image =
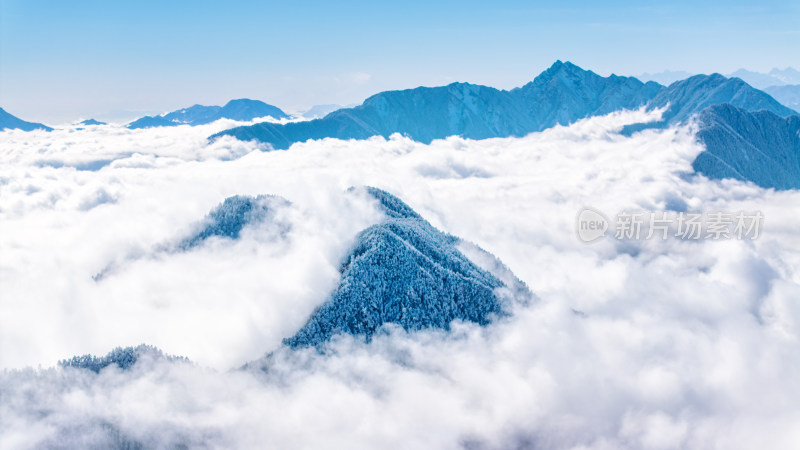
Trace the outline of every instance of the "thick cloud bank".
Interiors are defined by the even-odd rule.
[[[711,181],[692,173],[691,163],[701,150],[690,127],[648,130],[626,137],[617,133],[626,124],[658,119],[651,113],[627,112],[598,117],[524,137],[473,141],[453,137],[426,145],[398,137],[353,141],[325,140],[294,145],[289,151],[263,152],[253,144],[223,139],[208,145],[204,138],[225,124],[134,131],[110,126],[42,133],[0,132],[0,368],[0,447],[176,446],[223,448],[793,448],[800,439],[800,271],[800,192],[775,192],[733,180]],[[436,228],[469,241],[494,254],[537,295],[537,301],[517,304],[509,316],[486,326],[454,322],[450,332],[389,329],[369,342],[344,335],[334,339],[324,352],[281,348],[281,340],[294,334],[337,285],[339,264],[359,232],[383,219],[375,201],[345,191],[353,185],[372,185],[398,196]],[[587,205],[611,217],[621,211],[761,211],[764,227],[756,240],[617,240],[610,236],[587,245],[576,237],[575,216]],[[193,235],[208,213],[231,195],[279,195],[292,203],[276,212],[286,233],[255,223],[242,228],[237,239],[214,237],[184,251],[171,251]],[[54,366],[59,359],[145,343],[192,362],[143,357],[124,372],[113,364],[98,372],[71,368],[21,369]],[[268,354],[267,370],[229,370]]]

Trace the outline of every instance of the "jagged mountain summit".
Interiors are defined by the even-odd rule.
[[[48,131],[52,131],[53,129],[43,124],[24,121],[0,108],[0,131],[6,130],[17,129],[25,131],[41,130]]]
[[[531,131],[539,131],[557,125],[567,125],[583,118],[607,114],[622,109],[636,109],[648,103],[664,87],[654,82],[643,83],[636,78],[613,75],[602,77],[591,71],[584,70],[569,62],[558,61],[531,82],[519,88],[513,89],[510,93],[519,97],[522,109],[526,116],[532,118],[538,129]]]
[[[568,62],[558,61],[531,83],[510,91],[466,83],[455,83],[440,87],[422,87],[407,90],[382,92],[369,98],[360,106],[337,110],[320,119],[297,123],[279,124],[263,123],[224,131],[212,137],[230,135],[242,140],[258,140],[269,144],[275,149],[287,149],[294,143],[329,137],[344,139],[364,139],[374,136],[389,136],[394,133],[400,133],[424,143],[454,135],[475,139],[524,135],[560,124],[565,125],[580,119],[625,108],[636,108],[642,106],[662,88],[656,83],[642,83],[634,78],[614,76],[602,77]]]
[[[745,181],[751,181],[762,187],[780,189],[800,189],[800,115],[795,115],[785,118],[766,110],[750,112],[729,104],[709,106],[697,116],[697,122],[701,125],[696,137],[706,146],[706,151],[699,154],[693,163],[695,171],[715,179],[733,178]]]
[[[278,108],[260,101],[247,99],[230,100],[225,106],[212,106],[196,105],[158,116],[145,116],[130,123],[126,127],[133,129],[168,126],[187,125],[195,126],[210,123],[223,118],[240,121],[249,121],[254,119],[268,116],[277,119],[290,118],[287,114]]]
[[[293,348],[322,345],[334,335],[342,333],[363,336],[368,340],[386,324],[395,324],[406,330],[433,328],[448,330],[452,321],[459,320],[485,325],[494,319],[506,314],[512,298],[526,298],[531,295],[526,286],[493,256],[455,237],[439,231],[398,198],[382,190],[369,187],[362,189],[377,201],[385,216],[385,220],[362,231],[340,267],[341,280],[326,302],[316,310],[306,324],[293,336],[284,340],[284,344]],[[486,267],[479,266],[464,254],[465,249],[480,256]]]

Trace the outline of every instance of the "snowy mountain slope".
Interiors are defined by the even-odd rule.
[[[685,80],[676,82],[662,90],[647,104],[650,109],[668,107],[663,116],[663,123],[676,123],[684,121],[694,114],[699,112],[711,105],[727,103],[748,111],[767,110],[784,117],[797,113],[782,105],[767,94],[754,88],[738,78],[727,78],[719,74],[711,75],[696,75]]]
[[[365,336],[368,341],[385,323],[397,324],[406,330],[419,330],[427,328],[449,329],[452,320],[462,320],[485,325],[494,318],[505,314],[508,300],[502,291],[527,292],[527,288],[502,265],[498,265],[491,271],[476,265],[459,250],[460,239],[439,231],[399,199],[379,189],[366,188],[368,194],[375,198],[386,216],[385,220],[362,231],[340,267],[341,281],[327,301],[317,309],[307,323],[293,336],[283,342],[291,347],[319,346],[336,334],[343,333]],[[507,284],[503,280],[512,280]]]
[[[602,77],[591,71],[587,71],[569,62],[558,61],[528,84],[510,91],[510,94],[519,96],[525,115],[533,120],[537,127],[534,131],[539,131],[557,125],[566,125],[587,117],[606,114],[623,109],[635,109],[644,105],[664,87],[654,82],[643,83],[635,78],[612,75],[608,77]]]
[[[237,195],[225,199],[221,204],[211,211],[199,227],[198,231],[192,236],[184,240],[178,247],[188,249],[201,245],[206,241],[214,237],[220,238],[237,239],[242,231],[246,226],[266,223],[270,226],[274,226],[276,234],[282,234],[288,231],[289,225],[277,219],[276,214],[279,209],[291,204],[281,197],[265,195],[254,197]]]
[[[705,146],[707,150],[699,154],[693,163],[694,170],[714,179],[731,178],[750,181],[762,187],[781,189],[800,189],[800,116],[796,115],[784,118],[766,110],[750,112],[729,104],[711,106],[696,116],[701,127],[696,136]]]

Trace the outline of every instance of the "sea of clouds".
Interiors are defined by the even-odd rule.
[[[800,191],[771,191],[737,181],[713,181],[692,173],[691,162],[702,149],[689,126],[619,135],[624,124],[656,119],[658,112],[633,111],[592,118],[525,137],[474,141],[454,137],[424,145],[399,136],[358,141],[323,140],[297,144],[288,151],[266,152],[264,146],[224,138],[209,144],[205,138],[233,123],[138,130],[104,126],[30,132],[0,132],[0,370],[0,448],[47,446],[98,447],[137,442],[147,447],[274,448],[602,448],[794,448],[800,437]],[[472,242],[497,256],[536,294],[536,301],[516,306],[513,315],[484,328],[456,323],[452,332],[407,333],[391,327],[369,344],[348,336],[335,339],[324,353],[280,349],[281,339],[292,336],[338,283],[338,265],[359,231],[382,218],[373,201],[346,188],[369,184],[397,195],[438,228]],[[621,210],[760,211],[765,219],[756,240],[617,240],[610,236],[587,245],[576,237],[575,216],[586,205],[612,216]],[[213,207],[232,194],[275,194],[293,203],[279,214],[291,231],[277,240],[268,223],[247,228],[238,241],[215,240],[190,251],[173,251]],[[144,359],[126,373],[113,366],[99,373],[52,367],[62,358],[143,343],[189,358],[192,363]],[[271,353],[267,371],[233,369]]]

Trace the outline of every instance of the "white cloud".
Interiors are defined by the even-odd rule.
[[[208,443],[211,447],[446,448],[506,448],[514,445],[551,448],[791,448],[800,438],[800,390],[797,386],[800,264],[799,192],[773,192],[735,181],[718,182],[685,175],[700,148],[689,129],[650,130],[627,138],[615,133],[623,124],[642,119],[642,111],[598,117],[521,138],[474,141],[452,138],[423,145],[397,136],[359,141],[326,140],[295,145],[290,151],[263,153],[254,144],[228,140],[205,143],[214,126],[134,131],[109,128],[44,134],[0,133],[0,367],[51,366],[59,358],[145,342],[200,363],[196,366],[153,363],[124,374],[112,369],[94,377],[67,371],[0,374],[0,447],[34,445],[58,438],[58,430],[83,428],[84,439],[101,438],[87,431],[105,423],[132,439]],[[341,338],[328,355],[278,353],[268,374],[223,371],[278,348],[280,339],[291,335],[336,283],[336,264],[357,232],[379,218],[367,201],[343,194],[347,186],[370,184],[395,193],[438,227],[493,252],[538,295],[539,301],[518,308],[512,317],[484,329],[463,323],[449,336],[439,332],[408,334],[398,330],[367,345]],[[624,209],[660,210],[678,201],[695,210],[761,210],[766,217],[761,237],[755,241],[644,241],[623,246],[609,238],[587,245],[575,238],[575,214],[587,204],[611,215]],[[234,244],[216,243],[182,255],[157,251],[160,245],[178,240],[215,205],[232,194],[278,194],[294,202],[288,214],[294,229],[285,242],[266,242],[255,228]],[[114,160],[96,172],[68,167],[99,160]],[[115,272],[98,283],[90,277],[115,262]]]
[[[354,84],[363,84],[368,82],[372,79],[372,75],[367,73],[361,72],[355,72],[347,74],[346,78]]]

